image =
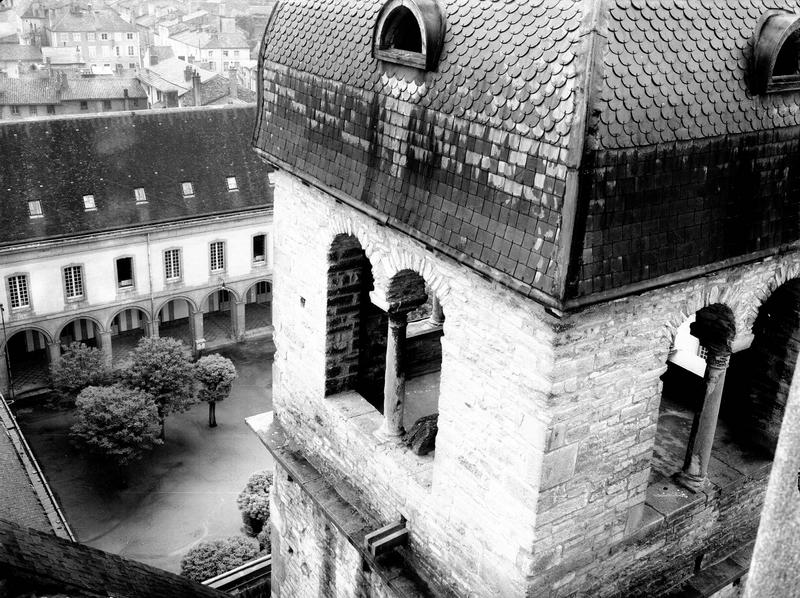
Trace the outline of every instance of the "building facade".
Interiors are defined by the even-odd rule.
[[[319,6],[280,2],[267,25],[262,49],[256,149],[275,171],[275,312],[274,411],[248,420],[277,460],[272,495],[273,596],[614,596],[711,595],[720,589],[753,597],[796,595],[800,536],[796,473],[800,468],[800,394],[796,372],[800,262],[797,202],[800,4],[726,1],[716,9],[676,2],[522,2],[487,13],[478,2],[394,0]],[[439,352],[415,341],[419,311],[432,301],[430,326],[440,326]],[[409,365],[427,359],[429,376],[415,376]]]
[[[267,170],[250,154],[245,137],[253,121],[253,107],[160,112],[39,121],[1,125],[0,136],[7,155],[26,153],[24,144],[54,139],[50,149],[62,151],[40,170],[30,172],[25,161],[12,161],[2,175],[4,188],[13,190],[4,201],[0,272],[9,368],[4,368],[0,386],[14,395],[45,385],[47,367],[59,359],[64,346],[76,340],[101,348],[109,364],[119,364],[142,335],[178,337],[194,352],[252,337],[271,334],[271,275],[272,253],[271,192]],[[84,164],[82,177],[61,177],[76,170],[76,162]]]
[[[49,44],[54,47],[74,47],[94,72],[114,72],[120,70],[140,68],[142,64],[139,33],[135,25],[126,22],[111,9],[95,10],[70,9],[48,27]]]

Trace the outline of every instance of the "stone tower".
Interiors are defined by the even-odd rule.
[[[530,0],[486,3],[475,0],[334,0],[328,3],[280,1],[269,20],[262,48],[256,151],[275,168],[274,411],[249,420],[277,461],[272,497],[274,597],[451,596],[656,596],[681,589],[702,596],[745,581],[774,459],[770,496],[791,496],[799,458],[784,430],[800,421],[792,382],[800,340],[800,136],[799,1],[721,0],[709,8],[688,0]],[[758,537],[757,563],[770,563],[771,542],[798,543],[773,529]],[[425,450],[435,430],[435,451]]]

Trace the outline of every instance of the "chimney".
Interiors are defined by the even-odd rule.
[[[238,91],[237,76],[237,72],[235,68],[230,68],[229,72],[229,103],[234,103],[230,101],[238,99]]]
[[[194,105],[198,107],[202,106],[201,97],[201,93],[200,89],[201,79],[199,74],[195,72],[192,77],[193,89],[194,101]]]
[[[187,65],[184,70],[184,77],[187,82],[191,80],[192,80],[192,78],[193,70],[191,66]]]

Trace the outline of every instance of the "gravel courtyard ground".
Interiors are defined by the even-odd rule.
[[[18,409],[17,418],[79,541],[95,547],[178,573],[181,558],[190,547],[201,540],[219,538],[240,533],[241,520],[235,499],[251,472],[272,467],[271,456],[243,421],[245,417],[271,409],[271,342],[251,341],[218,351],[235,362],[238,372],[231,396],[217,406],[217,429],[207,427],[207,404],[197,404],[187,413],[169,416],[166,425],[166,442],[130,469],[127,488],[112,488],[107,481],[107,475],[93,467],[71,446],[68,435],[72,419],[71,413],[32,409]]]

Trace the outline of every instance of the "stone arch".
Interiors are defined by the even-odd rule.
[[[7,333],[0,341],[0,353],[4,350],[7,341],[17,334],[28,330],[32,330],[42,334],[48,344],[53,344],[53,335],[46,329],[37,325],[19,325],[21,326],[10,327],[7,329]]]
[[[158,315],[164,307],[166,307],[171,301],[176,300],[182,300],[186,301],[192,311],[194,312],[198,311],[198,307],[196,301],[188,295],[177,295],[173,296],[169,296],[164,298],[160,303],[156,304],[152,317],[158,317]]]
[[[203,294],[201,299],[198,303],[201,309],[203,308],[211,295],[214,293],[221,291],[226,291],[232,296],[233,300],[237,302],[241,300],[241,295],[236,291],[232,288],[226,284],[225,286],[219,285],[210,290],[208,290]]]
[[[153,314],[151,314],[149,310],[145,305],[139,304],[132,304],[120,308],[113,311],[111,315],[107,321],[107,325],[106,329],[111,330],[114,320],[117,316],[130,309],[135,309],[140,311],[144,313],[146,318],[146,322],[151,322],[153,318]]]
[[[734,319],[736,334],[733,343],[737,342],[744,331],[749,330],[746,324],[745,316],[746,312],[743,306],[742,291],[735,286],[723,283],[705,286],[699,293],[693,293],[681,304],[680,308],[669,315],[662,329],[662,338],[667,341],[667,347],[672,346],[679,328],[686,320],[704,308],[717,304],[725,305],[731,312]]]
[[[62,318],[58,322],[56,330],[55,338],[60,339],[65,327],[73,321],[83,319],[93,322],[97,327],[99,333],[105,333],[108,329],[104,328],[99,319],[91,315],[83,314],[74,314],[74,315]]]
[[[772,277],[758,288],[753,294],[752,299],[745,308],[742,326],[742,330],[751,333],[753,325],[762,306],[777,289],[786,283],[796,278],[800,278],[800,262],[793,262],[789,263],[782,263],[778,265]]]
[[[450,288],[446,278],[425,254],[425,250],[421,245],[418,253],[412,253],[405,249],[396,247],[389,248],[384,240],[375,238],[366,227],[357,225],[351,218],[338,214],[332,214],[330,218],[330,233],[328,248],[335,238],[341,234],[354,236],[360,243],[372,267],[375,288],[385,292],[392,277],[402,270],[413,270],[423,277],[443,307],[448,308]]]

